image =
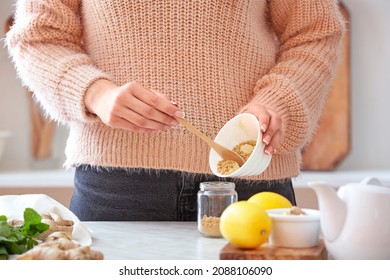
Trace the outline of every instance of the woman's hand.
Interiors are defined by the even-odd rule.
[[[130,130],[138,132],[154,132],[169,129],[173,126],[177,126],[179,123],[175,118],[176,116],[183,117],[184,115],[176,105],[170,102],[168,98],[160,95],[162,94],[156,94],[152,91],[135,82],[128,83],[119,87],[110,81],[102,79],[93,83],[86,92],[84,100],[86,108],[90,113],[95,114],[101,119],[103,123],[113,128],[117,128]]]
[[[279,114],[270,108],[264,105],[258,104],[255,105],[251,104],[245,112],[250,113],[254,115],[258,118],[260,124],[260,128],[263,133],[263,138],[262,140],[265,145],[265,149],[264,152],[270,155],[275,153],[282,139],[282,120]]]

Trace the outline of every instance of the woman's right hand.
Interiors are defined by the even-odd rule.
[[[89,112],[96,115],[101,119],[103,123],[113,128],[125,129],[137,132],[154,132],[168,129],[179,124],[175,117],[184,117],[183,112],[174,103],[170,102],[168,97],[161,94],[157,94],[150,90],[135,82],[131,82],[119,87],[109,80],[102,79],[94,82],[87,91],[84,98],[85,106]]]

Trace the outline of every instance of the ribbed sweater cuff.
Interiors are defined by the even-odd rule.
[[[89,113],[84,104],[84,95],[90,85],[97,80],[102,79],[106,79],[110,80],[109,76],[103,72],[97,69],[92,65],[87,65],[76,65],[68,69],[61,79],[58,90],[61,92],[63,107],[63,111],[62,111],[64,119],[77,120],[84,122],[95,122],[100,120],[96,115]]]
[[[286,82],[281,76],[273,74],[262,78],[255,87],[255,95],[251,101],[247,105],[240,109],[240,113],[244,111],[253,103],[266,105],[277,112],[281,116],[282,120],[283,140],[278,148],[278,152],[283,154],[295,151],[298,147],[303,146],[307,139],[307,135],[309,130],[307,111],[296,90],[292,88],[290,83]]]

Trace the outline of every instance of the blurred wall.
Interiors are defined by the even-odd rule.
[[[61,168],[64,161],[64,149],[67,136],[67,128],[63,127],[57,128],[54,136],[52,157],[46,160],[37,161],[33,159],[30,149],[31,142],[30,133],[30,125],[29,98],[25,90],[21,87],[21,83],[16,77],[16,72],[9,58],[7,49],[4,46],[4,30],[7,19],[13,13],[15,0],[0,0],[0,25],[1,23],[0,35],[0,130],[6,130],[12,133],[11,137],[7,139],[5,152],[0,160],[0,171],[6,171],[34,169]]]
[[[343,0],[351,15],[351,79],[352,84],[351,93],[351,125],[352,149],[350,154],[338,168],[343,170],[362,169],[386,169],[390,170],[390,149],[389,145],[390,133],[390,27],[390,1],[386,0]]]

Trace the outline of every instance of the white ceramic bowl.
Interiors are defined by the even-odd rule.
[[[270,235],[269,242],[276,247],[299,248],[305,248],[317,246],[318,244],[320,233],[320,211],[313,209],[301,209],[308,215],[299,215],[283,214],[290,211],[290,208],[280,208],[267,210],[267,211],[272,220],[272,229]]]
[[[0,130],[0,161],[4,152],[7,138],[11,135],[10,134],[8,131]]]
[[[239,144],[246,141],[253,140],[257,142],[255,147],[251,155],[245,163],[237,170],[227,175],[222,174],[218,172],[217,167],[218,163],[222,158],[212,149],[210,150],[209,161],[210,168],[214,174],[220,177],[229,177],[252,176],[261,174],[268,166],[271,160],[271,156],[264,153],[264,145],[262,141],[262,134],[258,120],[254,115],[248,113],[244,113],[236,116],[230,120],[224,125],[215,138],[215,142],[216,142],[230,149]]]

